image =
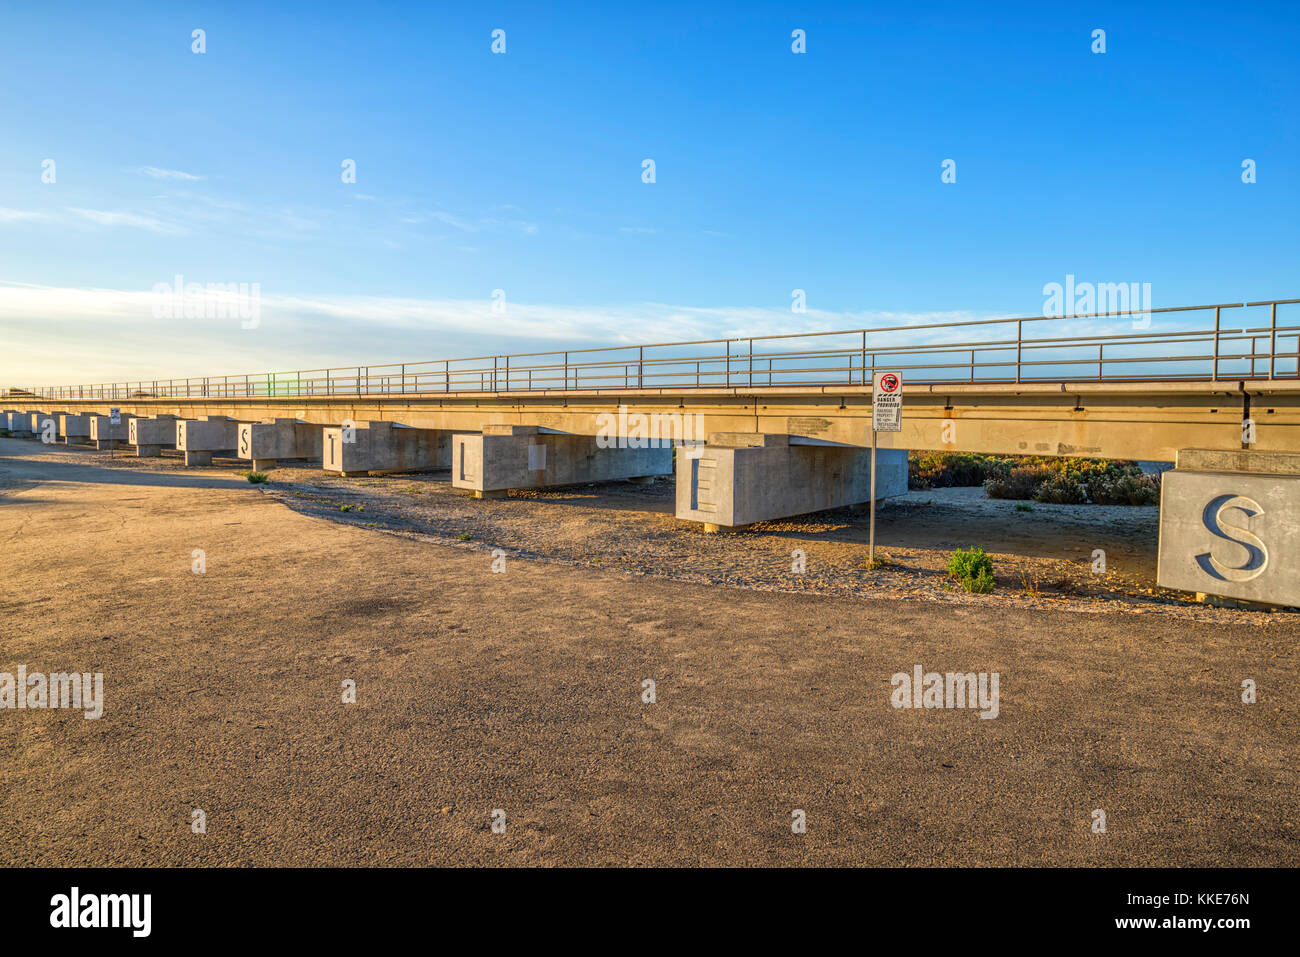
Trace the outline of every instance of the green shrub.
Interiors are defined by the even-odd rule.
[[[1160,499],[1161,478],[1157,475],[1148,475],[1138,472],[1110,476],[1104,475],[1091,478],[1087,481],[1088,498],[1094,503],[1104,505],[1152,506],[1159,505]]]
[[[988,594],[994,592],[995,582],[991,571],[982,569],[977,576],[961,579],[961,586],[969,593]]]
[[[1014,507],[1016,511],[1031,513],[1034,511],[1033,506],[1026,503],[1017,503]]]
[[[1073,472],[1059,472],[1039,484],[1032,496],[1035,501],[1052,504],[1085,504],[1088,500],[1084,487]]]
[[[954,578],[959,580],[969,577],[975,577],[980,571],[987,571],[991,577],[993,570],[992,562],[981,546],[975,546],[967,550],[958,550],[951,555],[948,567],[948,573]]]
[[[247,473],[244,473],[249,483],[255,484],[259,484],[267,482],[269,477],[265,472],[251,471]]]
[[[979,486],[989,478],[1007,473],[1013,461],[1005,457],[983,454],[959,453],[922,452],[909,455],[909,489],[926,490],[935,488]]]
[[[469,533],[462,533],[457,536],[458,540],[463,541],[470,541],[473,536]]]
[[[1034,465],[1032,466],[1018,466],[1010,469],[1006,475],[991,478],[984,483],[984,490],[990,498],[1026,500],[1033,498],[1038,487],[1053,476],[1053,470],[1045,466]]]

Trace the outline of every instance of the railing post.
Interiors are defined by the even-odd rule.
[[[725,387],[730,389],[730,340],[728,339],[725,344],[725,374],[726,376]]]
[[[406,393],[406,373],[405,364],[401,364],[401,393],[404,394]]]
[[[862,377],[862,385],[866,386],[866,374],[867,370],[866,355],[866,332],[864,329],[861,334],[861,355]]]
[[[973,385],[975,381],[975,359],[976,351],[972,347],[970,357],[970,381]]]
[[[639,347],[638,368],[638,389],[644,388],[644,346]]]
[[[1273,380],[1275,372],[1276,336],[1277,303],[1271,303],[1270,331],[1269,368],[1268,379]]]
[[[1017,324],[1016,366],[1016,382],[1020,384],[1022,377],[1022,369],[1021,371],[1022,354],[1023,320],[1019,320]]]
[[[750,337],[748,345],[749,356],[748,365],[749,367],[748,376],[749,381],[748,384],[751,389],[753,385],[753,341]]]
[[[1218,381],[1218,375],[1219,350],[1220,330],[1220,308],[1215,306],[1214,340],[1212,353],[1213,357],[1213,364],[1211,381]]]
[[[450,384],[449,373],[449,360],[444,360],[444,369],[445,383],[444,392],[448,394],[450,390],[449,386]]]
[[[1102,381],[1104,377],[1103,375],[1104,357],[1103,351],[1104,349],[1104,344],[1098,343],[1098,381]]]
[[[568,365],[569,363],[569,354],[566,350],[564,354],[564,383],[563,390],[568,391],[569,375]]]

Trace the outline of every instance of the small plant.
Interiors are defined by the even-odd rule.
[[[267,482],[269,477],[266,473],[257,471],[251,471],[244,474],[250,484],[261,484]]]
[[[958,550],[950,557],[948,572],[967,592],[985,594],[993,592],[995,583],[992,562],[981,546],[975,546],[967,550]]]
[[[351,512],[354,510],[354,506],[350,504],[343,504],[339,506],[339,512]]]
[[[1022,585],[1021,594],[1027,597],[1034,598],[1038,598],[1040,594],[1037,576],[1031,578],[1028,573],[1021,572],[1021,583]]]
[[[12,437],[13,433],[7,428],[0,428],[0,437],[6,437],[4,438]]]
[[[1034,507],[1032,505],[1025,503],[1017,503],[1014,507],[1015,510],[1019,512],[1024,512],[1031,513],[1035,511]]]
[[[469,533],[462,533],[457,536],[458,540],[463,541],[470,541],[473,536]]]

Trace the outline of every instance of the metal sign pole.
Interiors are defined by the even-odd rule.
[[[875,565],[874,556],[876,506],[876,454],[877,442],[875,425],[873,416],[871,433],[870,494],[869,544],[868,567],[873,570]]]

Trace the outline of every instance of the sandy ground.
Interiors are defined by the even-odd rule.
[[[1135,524],[986,503],[973,510],[926,492],[882,509],[878,537],[902,568],[861,569],[863,517],[830,513],[733,536],[705,536],[672,519],[668,486],[608,486],[479,503],[449,489],[437,475],[337,481],[312,470],[276,470],[271,486],[251,486],[230,466],[194,470],[0,438],[0,671],[103,671],[106,713],[96,721],[65,710],[0,710],[0,863],[188,865],[349,864],[861,864],[1293,865],[1300,863],[1296,704],[1298,616],[1190,607],[1169,596],[1147,595],[1153,546]],[[999,672],[1002,710],[994,721],[967,710],[893,709],[890,676],[919,664],[927,670]],[[1106,548],[1114,587],[1083,596],[1016,595],[1015,561],[1083,574],[1093,547]],[[979,542],[999,556],[1000,592],[989,597],[944,591],[937,561],[953,545]],[[788,573],[793,548],[807,550],[807,574]],[[1240,702],[1241,681],[1258,682],[1258,704]],[[207,834],[191,833],[192,809],[207,812]],[[791,833],[792,810],[807,812],[807,834]],[[1106,834],[1089,832],[1096,808],[1107,812]],[[491,571],[494,547],[507,551],[504,574]],[[343,681],[356,681],[357,703],[341,702]],[[206,573],[192,573],[193,549],[205,551]],[[656,703],[641,701],[645,678],[656,681]],[[496,808],[506,812],[505,834],[490,829]]]

